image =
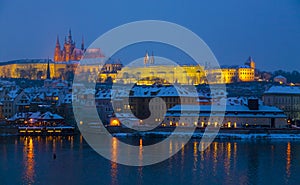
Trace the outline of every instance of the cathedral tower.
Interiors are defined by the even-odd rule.
[[[67,37],[65,37],[63,48],[60,47],[60,45],[58,35],[57,38],[54,55],[54,60],[55,62],[59,61],[63,62],[74,61],[80,60],[85,50],[84,45],[84,41],[82,37],[82,41],[81,48],[76,48],[76,44],[74,40],[73,42],[71,29],[70,29]]]
[[[61,61],[61,49],[59,41],[59,37],[57,35],[56,45],[54,55],[54,61]]]

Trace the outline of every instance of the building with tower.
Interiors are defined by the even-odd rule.
[[[250,68],[255,69],[255,63],[251,56],[250,55],[248,59],[245,63],[245,65],[249,66]]]
[[[206,76],[212,81],[216,83],[225,83],[244,82],[250,82],[255,81],[255,63],[252,58],[253,57],[249,57],[245,63],[245,65],[222,66],[220,67],[222,68],[206,68],[205,73],[206,71]]]
[[[73,42],[71,30],[70,28],[69,32],[68,37],[65,37],[65,38],[63,46],[62,48],[59,41],[59,36],[57,36],[56,44],[55,48],[54,57],[54,61],[57,62],[58,62],[77,61],[81,59],[85,51],[84,44],[84,39],[82,38],[81,48],[76,48],[76,44],[74,40]]]

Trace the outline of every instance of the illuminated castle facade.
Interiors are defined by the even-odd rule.
[[[140,85],[152,85],[153,83],[172,84],[176,83],[181,84],[187,84],[194,85],[208,83],[221,83],[248,82],[255,81],[255,64],[251,57],[243,66],[235,66],[216,68],[206,68],[202,66],[190,65],[166,65],[160,64],[160,61],[140,65],[128,66],[123,66],[119,60],[110,59],[106,60],[104,56],[99,54],[100,48],[95,53],[93,48],[90,53],[84,55],[86,56],[90,56],[91,60],[95,60],[100,61],[93,64],[88,64],[89,58],[83,59],[79,69],[78,67],[79,61],[52,61],[40,59],[39,60],[31,59],[2,62],[0,65],[0,77],[11,78],[45,79],[49,76],[50,78],[69,80],[73,75],[83,72],[88,75],[89,81],[92,81],[96,79],[100,82],[106,82],[109,78],[113,82],[127,84],[136,83]],[[98,64],[104,64],[103,66]],[[49,71],[49,75],[46,72]]]
[[[253,57],[249,57],[247,61],[246,60],[245,65],[235,66],[223,66],[220,68],[212,69],[214,68],[210,69],[209,68],[205,70],[206,74],[206,77],[210,79],[210,81],[212,81],[216,83],[225,83],[244,82],[248,82],[255,81],[255,63],[252,58]]]
[[[121,83],[126,84],[136,83],[140,85],[152,85],[153,83],[170,84],[186,84],[193,85],[211,83],[221,83],[248,82],[255,81],[255,63],[250,56],[243,66],[229,66],[219,68],[215,68],[206,66],[192,65],[173,65],[175,64],[166,65],[168,61],[164,61],[160,56],[156,62],[153,53],[150,57],[146,51],[145,59],[131,66],[123,66],[120,60],[114,60],[105,56],[99,48],[91,48],[85,49],[84,42],[82,38],[81,48],[76,48],[76,44],[72,37],[71,30],[69,30],[69,34],[65,39],[64,44],[61,46],[58,36],[57,38],[54,53],[53,61],[38,59],[30,59],[1,62],[0,67],[0,77],[13,78],[43,79],[50,78],[67,80],[83,72],[82,78],[86,78],[90,81]],[[81,63],[79,68],[79,63]]]
[[[210,68],[206,66],[192,65],[169,65],[157,64],[153,62],[147,62],[150,61],[154,61],[153,55],[151,60],[147,53],[144,60],[144,65],[127,66],[118,71],[116,78],[116,82],[128,84],[135,82],[140,85],[151,85],[156,82],[166,84],[170,83],[171,84],[177,83],[184,84],[195,85],[207,83],[215,84],[219,84],[241,82],[248,82],[255,81],[255,63],[250,56],[244,65],[236,66],[224,66],[220,68]]]
[[[54,58],[53,58],[55,62],[62,62],[73,61],[77,61],[81,59],[85,51],[84,45],[84,41],[82,38],[81,48],[76,48],[76,44],[74,40],[73,42],[71,31],[70,29],[68,37],[65,37],[65,39],[62,49],[59,41],[59,37],[57,36],[56,44],[54,54]]]

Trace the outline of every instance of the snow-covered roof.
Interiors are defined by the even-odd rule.
[[[28,94],[29,93],[35,93],[37,89],[32,87],[30,88],[26,88],[25,87],[24,92]]]
[[[95,99],[111,99],[111,91],[109,90],[101,90],[98,92],[97,93],[95,97]]]
[[[16,113],[16,114],[12,116],[12,117],[7,120],[11,121],[15,121],[19,119],[25,119],[28,114],[26,113]]]
[[[66,85],[62,83],[58,83],[57,82],[56,87],[65,87]]]
[[[39,112],[33,112],[35,113],[30,113],[32,114],[28,117],[31,119],[36,119],[40,118],[41,113]]]
[[[279,76],[274,77],[274,79],[285,79],[287,78],[281,75],[277,75]]]
[[[178,87],[170,86],[136,86],[131,89],[131,93],[130,96],[133,97],[175,97],[179,96],[182,97],[184,96],[189,97],[198,97],[198,93],[195,91],[196,92],[192,92],[187,89],[183,87],[177,86]]]
[[[57,114],[54,114],[48,111],[49,112],[46,112],[39,117],[38,119],[43,120],[60,120],[65,119],[63,117]]]
[[[240,67],[237,65],[224,65],[220,66],[221,68],[222,69],[234,69],[234,70]]]
[[[296,86],[272,86],[272,87],[268,89],[268,90],[263,93],[265,94],[295,94],[300,95],[300,88]]]
[[[286,116],[283,111],[275,107],[259,105],[259,110],[249,110],[248,106],[238,105],[227,105],[225,109],[225,111],[223,106],[214,105],[216,106],[207,105],[203,105],[199,106],[195,105],[176,105],[168,110],[166,116],[204,116],[208,117],[212,116],[223,117],[221,116],[228,117],[267,117],[286,118]]]
[[[18,96],[19,92],[18,90],[11,90],[7,95],[12,99],[14,99]]]
[[[64,119],[63,117],[57,114],[54,114],[48,111],[43,114],[42,114],[39,112],[34,112],[20,113],[16,113],[16,114],[7,120],[11,121],[15,121],[19,119],[28,119],[26,118],[37,120],[60,120]]]
[[[224,112],[222,111],[231,112],[263,112],[268,113],[266,112],[275,113],[283,113],[283,111],[273,106],[271,106],[259,105],[259,109],[257,110],[249,110],[249,108],[247,106],[243,105],[227,105],[224,107],[225,106],[215,105],[214,106],[208,105],[177,105],[169,109],[169,111],[190,111],[192,112],[201,110],[199,111],[202,112],[210,112],[213,107],[213,112]],[[222,109],[226,108],[225,109],[225,110]]]
[[[43,93],[38,93],[38,95],[37,93],[33,99],[37,99],[37,98],[41,100],[44,100],[45,98],[45,94]]]
[[[246,65],[240,65],[239,68],[250,68],[250,66]]]
[[[129,95],[127,95],[128,93],[124,90],[116,90],[112,92],[112,96],[115,98],[125,97]]]

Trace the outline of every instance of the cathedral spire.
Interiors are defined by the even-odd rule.
[[[60,47],[59,38],[58,34],[57,36],[56,45],[56,47]]]
[[[152,55],[150,59],[150,64],[154,64],[154,55],[152,50]]]
[[[255,69],[255,63],[252,57],[250,56],[249,56],[245,64],[254,69]]]
[[[60,61],[61,59],[61,47],[59,41],[59,36],[57,35],[56,45],[55,48],[54,57],[54,61]]]
[[[84,37],[82,36],[81,51],[82,50],[83,52],[84,48]]]
[[[47,70],[46,79],[50,80],[51,79],[50,70],[50,64],[49,60],[50,61],[48,57],[48,59],[47,63],[48,61],[47,65]]]
[[[251,56],[250,55],[248,58],[248,62],[254,61],[253,60]]]
[[[147,64],[149,60],[149,56],[147,50],[144,58],[144,64],[146,65]]]
[[[69,33],[68,38],[69,43],[72,43],[72,38],[71,29],[69,29]]]

